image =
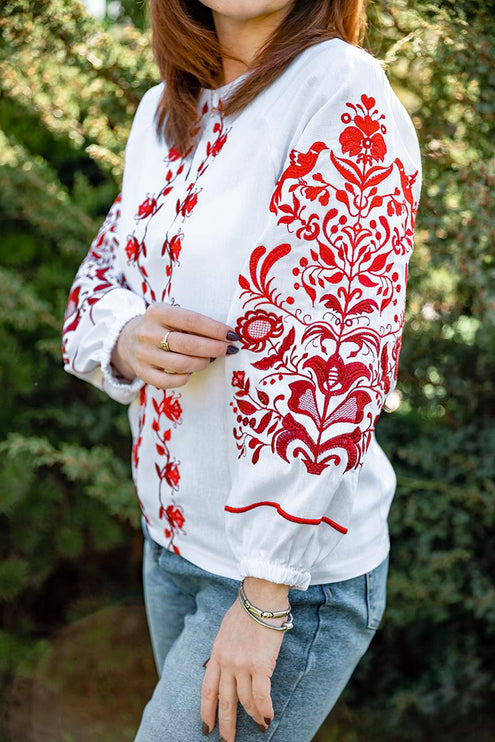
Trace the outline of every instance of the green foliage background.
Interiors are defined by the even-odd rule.
[[[409,300],[399,379],[402,402],[396,413],[383,414],[376,433],[398,472],[399,483],[390,518],[392,549],[388,607],[384,623],[344,697],[344,712],[328,725],[325,739],[345,742],[494,739],[495,725],[490,719],[490,695],[494,692],[495,574],[494,534],[495,456],[494,390],[495,368],[494,215],[495,11],[494,2],[435,3],[379,0],[371,5],[368,47],[386,61],[389,78],[417,125],[423,153],[424,185],[408,291]],[[130,445],[125,409],[63,372],[60,353],[60,328],[68,292],[75,272],[119,187],[125,142],[139,97],[159,79],[152,58],[144,5],[125,1],[118,22],[93,20],[77,0],[4,0],[0,13],[0,349],[2,402],[0,408],[0,555],[0,674],[5,689],[16,672],[28,673],[53,629],[139,587],[137,507],[129,472]]]

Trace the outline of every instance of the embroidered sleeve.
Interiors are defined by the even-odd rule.
[[[232,488],[225,508],[228,539],[243,576],[250,575],[307,589],[313,566],[326,557],[347,532],[360,469],[384,401],[396,384],[404,314],[408,262],[413,246],[413,230],[420,189],[420,156],[412,122],[380,76],[342,85],[317,111],[290,148],[266,212],[266,227],[239,277],[234,322],[242,344],[231,379],[232,443],[233,455]]]
[[[144,313],[146,307],[144,299],[127,288],[120,266],[118,229],[121,199],[120,194],[115,200],[78,271],[71,288],[65,314],[62,341],[62,351],[65,370],[93,384],[121,403],[130,403],[144,383],[138,379],[131,383],[119,378],[114,371],[110,361],[113,348],[123,326],[132,318]]]

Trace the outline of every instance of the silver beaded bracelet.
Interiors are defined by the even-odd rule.
[[[289,615],[291,608],[290,602],[288,609],[277,611],[263,611],[252,604],[247,597],[244,588],[244,580],[242,580],[239,590],[239,596],[245,607],[249,612],[260,618],[281,618]]]
[[[241,583],[239,590],[239,601],[247,614],[254,620],[261,625],[276,631],[287,631],[293,628],[293,617],[291,613],[291,608],[290,603],[288,609],[281,611],[263,611],[252,604],[248,599],[244,590],[244,579]],[[284,616],[287,620],[279,627],[268,623],[262,620],[264,618],[282,618]]]

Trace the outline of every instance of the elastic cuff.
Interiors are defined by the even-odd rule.
[[[247,577],[253,577],[280,584],[284,584],[297,589],[305,591],[309,587],[311,576],[309,572],[294,568],[288,565],[273,563],[261,558],[248,558],[242,560],[239,565],[239,570],[242,578]]]
[[[137,377],[132,381],[127,381],[121,377],[117,377],[111,364],[112,353],[118,338],[123,328],[130,320],[142,315],[144,312],[135,309],[128,308],[128,311],[119,316],[111,327],[109,328],[101,350],[101,368],[103,380],[103,388],[105,392],[114,399],[124,404],[129,404],[140,390],[144,384],[143,380]]]

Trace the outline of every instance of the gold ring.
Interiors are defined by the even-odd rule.
[[[172,330],[168,330],[161,342],[159,347],[164,351],[168,352],[172,352],[170,347],[167,341],[167,339],[169,335]]]

